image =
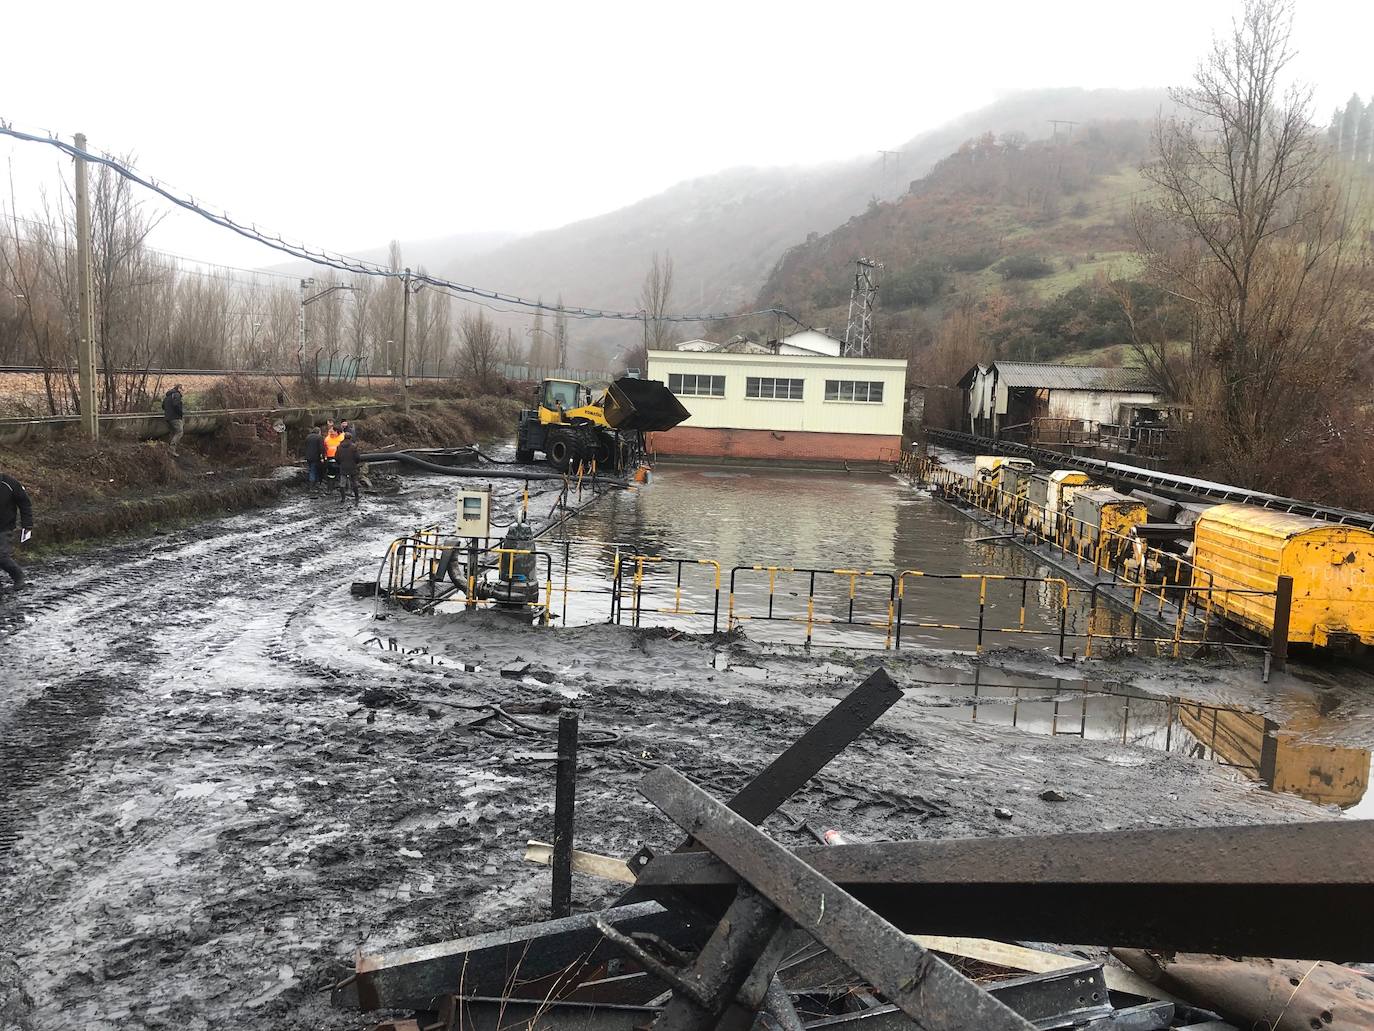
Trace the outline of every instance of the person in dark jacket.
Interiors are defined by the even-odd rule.
[[[27,587],[27,581],[23,570],[14,559],[12,553],[12,536],[17,524],[21,530],[20,539],[21,543],[29,538],[33,525],[33,516],[31,500],[20,483],[12,477],[0,472],[0,569],[9,574],[17,591]]]
[[[304,455],[307,467],[308,480],[312,494],[318,494],[320,487],[324,457],[324,446],[320,423],[312,426],[305,442]]]
[[[175,457],[179,454],[178,447],[183,434],[184,424],[184,407],[181,386],[177,383],[164,396],[162,404],[165,419],[169,428],[169,451]]]
[[[341,504],[346,501],[346,489],[351,486],[355,504],[360,504],[360,492],[358,467],[361,455],[352,432],[346,434],[343,441],[337,448],[335,457],[338,464],[338,481]]]

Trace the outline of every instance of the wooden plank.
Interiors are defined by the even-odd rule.
[[[623,859],[579,850],[572,850],[572,871],[583,875],[626,884],[634,884],[636,878]],[[551,865],[553,848],[551,844],[531,839],[527,843],[527,848],[523,858],[529,862],[547,866]]]
[[[926,948],[936,952],[989,963],[1007,968],[1035,973],[1045,973],[1080,965],[1084,962],[1081,958],[1061,955],[988,939],[917,934],[911,936]],[[1109,989],[1150,999],[1177,1002],[1177,997],[1167,992],[1130,970],[1104,966],[1104,972]]]

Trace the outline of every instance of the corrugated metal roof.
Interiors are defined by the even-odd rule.
[[[1023,387],[1078,390],[1133,391],[1151,391],[1155,389],[1146,372],[1142,369],[1077,366],[1041,363],[999,361],[995,363],[999,385],[1015,388]]]

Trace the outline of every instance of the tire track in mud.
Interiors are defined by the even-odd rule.
[[[43,694],[24,703],[0,729],[0,782],[5,788],[0,794],[0,871],[7,872],[7,863],[33,812],[46,807],[48,801],[33,791],[42,786],[50,774],[62,768],[73,753],[89,739],[107,708],[107,696],[116,689],[105,677],[84,676],[52,685]]]

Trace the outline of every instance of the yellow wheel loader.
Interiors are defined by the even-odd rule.
[[[623,376],[597,394],[590,385],[571,380],[549,379],[540,384],[537,407],[520,412],[517,434],[517,461],[534,462],[536,453],[542,453],[550,464],[560,471],[575,471],[580,464],[589,469],[594,461],[599,471],[621,474],[639,464],[645,452],[645,433],[669,430],[690,416],[676,396],[662,382]]]

